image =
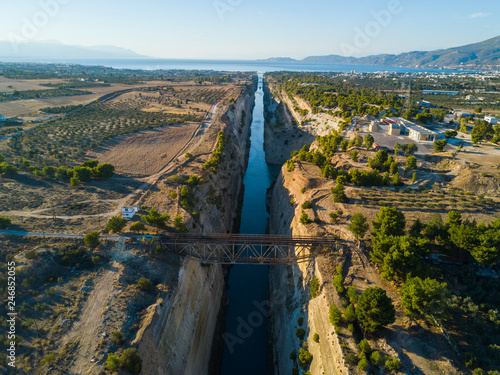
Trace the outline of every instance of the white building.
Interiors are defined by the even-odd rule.
[[[499,121],[500,120],[492,116],[485,116],[484,119],[486,121],[493,125],[496,125]]]
[[[128,219],[132,219],[139,210],[139,207],[123,207],[122,210],[122,214],[123,218]]]

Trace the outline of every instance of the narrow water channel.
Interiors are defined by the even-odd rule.
[[[229,301],[226,316],[226,332],[221,375],[266,375],[268,367],[267,325],[267,313],[266,309],[268,295],[269,267],[261,265],[234,265],[230,271],[227,287],[227,294]],[[255,105],[253,113],[253,121],[251,125],[251,145],[247,169],[243,180],[245,186],[242,211],[240,234],[265,234],[268,215],[266,211],[266,191],[281,168],[266,163],[264,148],[264,122],[263,77],[259,74],[258,88],[255,94]]]

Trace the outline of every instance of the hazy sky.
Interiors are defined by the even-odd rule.
[[[11,1],[1,0],[2,20],[0,24],[0,41],[15,37],[26,37],[31,40],[57,40],[66,44],[93,45],[112,45],[131,49],[141,54],[163,58],[247,59],[281,56],[301,58],[311,55],[336,54],[362,56],[377,53],[397,53],[415,50],[430,50],[455,46],[476,42],[500,35],[500,2],[496,0],[386,0],[343,0],[265,0],[120,0],[34,0]]]

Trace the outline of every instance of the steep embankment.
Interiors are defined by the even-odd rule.
[[[276,266],[272,268],[270,280],[271,294],[271,342],[273,342],[273,359],[275,374],[292,374],[292,369],[298,367],[298,360],[292,361],[289,354],[295,351],[298,355],[301,342],[307,341],[313,358],[310,370],[312,374],[348,374],[342,355],[340,344],[334,328],[328,320],[329,302],[324,289],[318,297],[311,300],[309,290],[309,283],[313,276],[318,277],[321,286],[330,275],[321,274],[317,260],[286,267]],[[291,204],[291,199],[301,195],[300,190],[304,187],[309,189],[314,188],[314,180],[310,181],[299,172],[287,173],[284,166],[268,195],[268,201],[270,208],[270,216],[269,227],[270,233],[289,235],[311,235],[306,226],[299,224],[300,204]],[[296,333],[297,328],[303,328],[307,333],[303,340],[298,339]],[[320,338],[318,343],[314,342],[313,337],[314,333],[318,333]],[[299,318],[303,318],[303,323],[301,327],[297,323]]]
[[[212,373],[217,366],[209,365],[213,346],[218,346],[218,340],[214,340],[221,311],[221,304],[224,294],[224,272],[221,266],[201,266],[198,262],[184,261],[179,274],[178,287],[167,301],[159,301],[152,309],[138,339],[140,353],[143,359],[143,374],[198,374],[202,375]],[[254,87],[248,87],[238,98],[234,104],[221,105],[211,127],[207,132],[206,143],[200,145],[200,150],[214,150],[218,132],[223,131],[228,141],[224,152],[226,156],[215,172],[210,174],[207,182],[199,189],[198,198],[201,206],[199,223],[204,233],[224,233],[231,230],[238,215],[238,206],[239,196],[242,190],[242,180],[246,165],[249,133],[254,102]]]
[[[309,144],[314,140],[317,135],[325,135],[329,133],[331,129],[338,129],[339,119],[331,115],[324,113],[313,114],[309,105],[302,99],[296,96],[290,97],[276,85],[271,81],[266,80],[264,84],[265,125],[264,142],[267,163],[281,165],[290,158],[291,152],[302,148],[305,144]]]

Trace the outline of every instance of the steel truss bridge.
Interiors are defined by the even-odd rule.
[[[160,245],[167,251],[186,258],[209,264],[238,264],[287,265],[295,263],[308,261],[321,254],[327,254],[337,250],[335,239],[326,237],[307,237],[264,235],[208,234],[178,234],[164,233],[159,237]]]

